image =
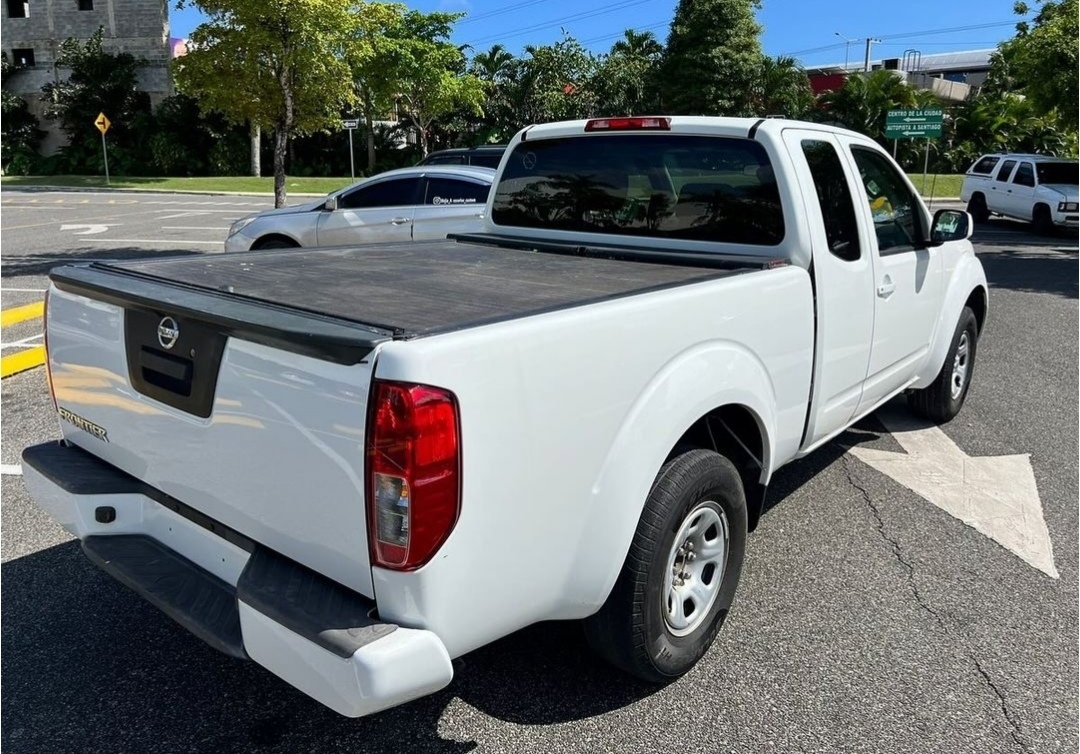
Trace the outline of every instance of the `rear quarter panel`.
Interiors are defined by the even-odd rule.
[[[767,437],[765,476],[798,450],[810,380],[813,317],[809,279],[804,269],[785,267],[683,286],[407,342],[389,343],[381,349],[375,369],[378,378],[433,384],[455,391],[461,407],[464,500],[456,529],[431,563],[411,574],[372,569],[382,618],[436,631],[454,657],[539,620],[581,618],[598,610],[615,582],[655,475],[680,436],[703,414],[721,405],[738,402],[754,411]]]

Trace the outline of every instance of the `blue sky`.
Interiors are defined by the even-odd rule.
[[[851,61],[862,60],[866,36],[883,40],[874,45],[873,58],[902,57],[905,50],[912,49],[928,54],[990,48],[1013,35],[1016,18],[1012,10],[1014,0],[765,0],[757,18],[764,27],[763,50],[770,55],[792,54],[807,66],[843,62],[847,53]],[[649,29],[663,42],[677,0],[461,0],[412,0],[408,6],[427,12],[438,10],[463,12],[467,14],[457,25],[454,42],[483,50],[498,42],[517,54],[525,44],[545,44],[558,40],[563,27],[594,52],[605,52],[626,28]],[[191,7],[183,11],[171,10],[171,37],[186,37],[200,21],[199,13]],[[836,32],[853,41],[847,44]]]

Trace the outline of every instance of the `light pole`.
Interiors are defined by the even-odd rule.
[[[844,69],[846,74],[848,69],[849,55],[849,48],[851,43],[859,40],[852,38],[848,38],[839,32],[838,31],[833,33],[845,42],[845,60]]]
[[[870,64],[872,44],[876,42],[879,43],[883,40],[868,37],[865,41],[866,43],[864,65],[864,72],[870,72],[871,68],[871,64]]]

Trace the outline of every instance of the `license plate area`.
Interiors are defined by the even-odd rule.
[[[226,336],[213,327],[194,319],[181,317],[166,312],[139,308],[125,308],[124,332],[129,381],[133,388],[141,394],[198,417],[207,418],[211,414]]]

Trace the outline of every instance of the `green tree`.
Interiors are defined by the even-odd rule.
[[[1038,0],[1040,9],[1032,23],[1020,22],[1015,37],[1001,44],[994,62],[995,67],[1003,69],[998,75],[1019,89],[1032,102],[1037,112],[1045,114],[1055,110],[1060,112],[1065,122],[1075,124],[1080,116],[1077,68],[1080,61],[1078,54],[1078,18],[1080,7],[1078,0]],[[1025,16],[1031,11],[1025,2],[1016,2],[1014,9],[1017,14]]]
[[[781,115],[791,118],[801,118],[813,107],[814,99],[809,79],[804,69],[794,58],[782,56],[775,57],[763,56],[753,91],[753,107],[755,114],[762,116]]]
[[[596,113],[598,101],[595,85],[599,61],[573,37],[567,33],[563,39],[551,45],[525,46],[525,56],[514,61],[508,88],[512,131],[529,124],[590,117]]]
[[[672,21],[661,71],[663,109],[667,112],[680,114],[748,116],[753,114],[752,95],[762,56],[759,38],[762,30],[753,13],[760,7],[760,0],[680,0]]]
[[[44,133],[39,127],[38,119],[29,111],[27,103],[20,97],[4,89],[2,93],[2,126],[0,126],[0,161],[5,173],[29,174],[37,161],[37,148]],[[12,76],[18,75],[19,71],[9,61],[6,53],[0,53],[0,83],[7,84]]]
[[[112,54],[103,49],[103,27],[84,42],[72,37],[59,44],[56,67],[69,70],[68,76],[48,83],[42,88],[45,118],[58,121],[70,143],[62,149],[64,168],[73,172],[99,171],[102,159],[99,133],[92,123],[99,112],[104,112],[113,124],[109,132],[111,164],[117,174],[135,172],[144,161],[140,159],[140,138],[149,131],[150,105],[149,96],[137,89],[137,74],[144,62],[127,53]]]
[[[337,126],[343,110],[353,102],[355,93],[346,54],[354,40],[359,17],[347,0],[181,0],[181,4],[195,5],[209,18],[192,32],[188,54],[176,61],[177,88],[197,98],[202,108],[220,113],[235,124],[249,123],[272,132],[276,207],[286,205],[286,158],[291,137]]]
[[[469,65],[469,71],[483,82],[485,87],[485,100],[482,108],[484,113],[472,125],[476,137],[474,142],[483,143],[508,140],[513,133],[510,129],[514,119],[509,98],[508,90],[511,84],[516,57],[500,44],[496,44],[484,52],[479,52],[474,55]]]
[[[1012,152],[1076,156],[1077,149],[1075,123],[1067,123],[1056,110],[1040,114],[1031,100],[1015,94],[983,91],[963,103],[948,123],[945,135],[945,153],[939,169],[955,172],[964,172],[980,155],[992,152]]]
[[[848,76],[842,88],[824,94],[817,100],[827,120],[836,122],[850,129],[878,139],[883,139],[886,114],[889,109],[911,108],[917,106],[919,97],[916,90],[909,85],[893,71],[879,70],[868,73],[853,73]]]
[[[657,73],[663,49],[651,31],[638,32],[627,28],[622,39],[614,43],[609,54],[599,59],[594,86],[598,96],[597,115],[632,115],[658,110]]]

